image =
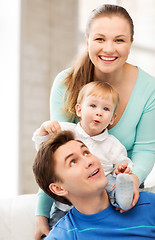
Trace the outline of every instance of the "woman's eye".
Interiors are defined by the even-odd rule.
[[[101,42],[105,41],[104,40],[103,38],[96,38],[96,41]]]
[[[122,39],[116,39],[116,43],[117,41],[119,43],[120,41],[120,43],[125,41]]]

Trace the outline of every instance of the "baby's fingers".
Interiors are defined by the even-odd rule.
[[[50,132],[48,133],[53,134],[55,134],[61,131],[61,128],[59,122],[55,121],[53,121],[50,127]]]

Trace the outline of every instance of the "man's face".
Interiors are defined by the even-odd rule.
[[[63,181],[61,185],[67,192],[66,198],[67,196],[71,201],[72,197],[81,198],[95,196],[102,192],[107,184],[107,180],[99,160],[98,158],[91,154],[88,149],[83,143],[73,140],[72,140],[58,148],[54,154],[55,162],[56,162],[55,167],[55,171],[57,176],[61,178]]]

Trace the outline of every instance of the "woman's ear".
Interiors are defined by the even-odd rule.
[[[86,39],[86,50],[88,53],[89,49],[89,41],[87,37]]]
[[[78,117],[81,117],[81,105],[80,104],[76,104],[75,106],[76,114]]]
[[[66,196],[68,192],[65,188],[63,188],[61,184],[56,182],[57,183],[51,183],[49,186],[50,191],[59,196]]]

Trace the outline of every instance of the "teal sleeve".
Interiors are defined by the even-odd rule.
[[[50,217],[50,214],[51,208],[53,204],[54,200],[49,196],[42,190],[40,189],[38,193],[37,205],[36,214],[37,215],[44,216],[48,218]]]
[[[155,91],[153,91],[153,93],[150,97],[147,102],[140,120],[137,126],[137,132],[132,155],[132,160],[134,164],[133,171],[133,172],[139,179],[140,183],[142,183],[146,178],[152,169],[154,165],[155,161]]]
[[[57,75],[55,79],[51,90],[50,101],[50,112],[51,120],[55,120],[65,122],[65,121],[69,121],[70,122],[71,120],[66,118],[65,114],[62,113],[63,97],[66,90],[66,86],[64,85],[63,80],[68,74],[70,70],[71,69],[68,69],[61,72]],[[36,215],[40,215],[49,218],[52,205],[53,205],[54,200],[41,190],[40,190],[38,194],[38,198],[36,211]]]
[[[139,178],[140,184],[145,180],[152,169],[154,165],[155,161],[155,78],[151,76],[139,68],[138,69],[139,71],[137,81],[125,110],[120,120],[116,125],[116,126],[109,130],[109,133],[115,136],[127,149],[128,157],[132,160],[134,164],[133,169],[133,173]]]
[[[65,113],[62,112],[62,110],[64,99],[64,94],[66,90],[66,87],[64,83],[63,82],[64,78],[69,74],[70,70],[70,68],[59,73],[55,79],[51,90],[50,101],[50,116],[51,120],[56,120],[62,122],[71,122],[71,119],[68,119],[65,114]]]

